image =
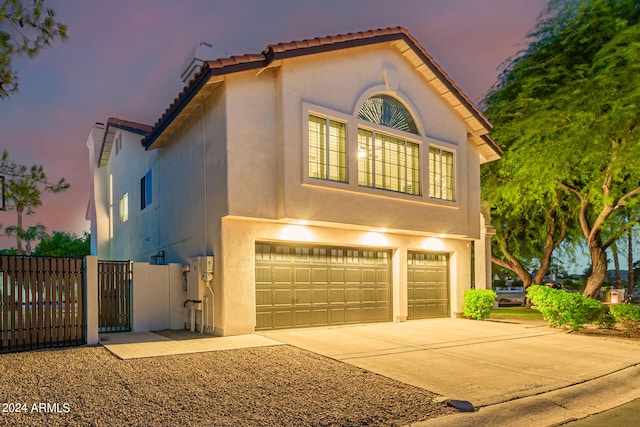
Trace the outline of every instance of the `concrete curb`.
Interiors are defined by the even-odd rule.
[[[415,427],[420,426],[430,427],[441,426],[471,427],[480,426],[555,426],[579,419],[611,409],[640,398],[640,390],[636,386],[640,380],[640,363],[594,379],[570,386],[539,394],[514,400],[482,407],[475,413],[461,413],[410,424]]]

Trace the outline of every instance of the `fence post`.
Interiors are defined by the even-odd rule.
[[[149,332],[149,297],[151,284],[149,282],[149,264],[144,262],[133,262],[132,268],[133,272],[132,276],[133,280],[131,296],[133,301],[132,308],[132,332]]]
[[[86,342],[90,345],[94,345],[99,343],[99,337],[98,333],[99,327],[98,317],[99,313],[98,304],[98,258],[95,256],[85,256],[85,287],[84,298],[85,308]]]

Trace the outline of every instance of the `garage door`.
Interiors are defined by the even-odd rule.
[[[449,317],[449,286],[448,273],[449,269],[448,254],[434,254],[408,251],[408,319],[420,319],[436,317]]]
[[[256,330],[288,328],[388,321],[392,320],[391,294],[390,251],[376,249],[256,243]]]

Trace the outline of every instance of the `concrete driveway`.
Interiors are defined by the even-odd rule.
[[[541,320],[517,323],[446,318],[395,323],[388,323],[262,332],[263,336],[339,360],[388,377],[426,389],[453,399],[468,400],[477,407],[490,406],[556,390],[572,390],[570,386],[589,384],[590,380],[602,379],[611,374],[617,375],[615,382],[640,397],[640,392],[632,382],[637,380],[624,373],[625,368],[634,369],[633,376],[640,373],[640,345],[568,333],[547,327]],[[605,398],[612,405],[599,410],[615,406],[617,395]],[[619,405],[634,398],[625,395]],[[589,413],[599,412],[594,406]]]

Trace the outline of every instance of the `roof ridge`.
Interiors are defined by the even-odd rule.
[[[111,124],[129,127],[143,131],[147,133],[150,132],[153,126],[141,123],[114,117],[109,117],[107,121],[107,125]]]

